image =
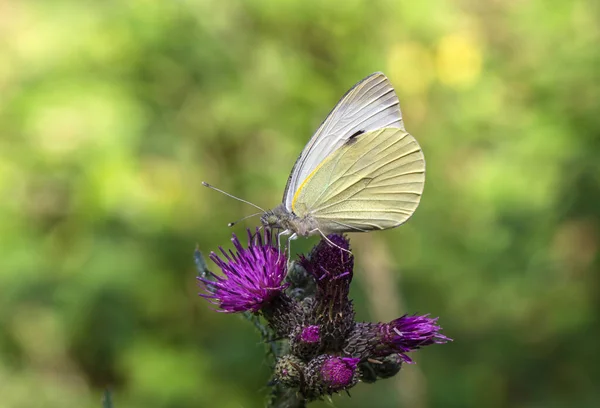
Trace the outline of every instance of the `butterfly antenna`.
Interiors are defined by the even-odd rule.
[[[215,187],[203,181],[202,180],[202,185],[209,188],[217,191],[237,200],[243,202],[252,206],[260,210],[264,213],[265,212],[267,212],[262,208],[248,201],[242,199],[226,192]]]
[[[232,222],[228,223],[228,227],[232,227],[242,221],[255,216],[263,214],[261,212],[246,216],[234,222]]]

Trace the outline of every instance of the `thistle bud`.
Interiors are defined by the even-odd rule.
[[[298,357],[288,354],[278,359],[274,371],[274,379],[279,383],[288,387],[299,387],[304,381],[304,371],[306,367],[305,363],[301,361]]]

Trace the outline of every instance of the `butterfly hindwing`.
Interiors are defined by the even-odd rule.
[[[402,129],[396,128],[386,128],[359,135],[326,157],[302,183],[292,200],[292,209],[299,217],[310,213],[317,221],[321,229],[327,232],[345,232],[392,228],[405,222],[414,212],[419,204],[424,185],[425,175],[425,160],[421,149],[414,137]]]

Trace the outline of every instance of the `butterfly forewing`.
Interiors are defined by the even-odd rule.
[[[289,178],[284,195],[283,202],[288,210],[292,212],[292,202],[295,194],[306,179],[322,162],[334,152],[339,149],[352,138],[363,133],[384,128],[392,128],[403,129],[402,118],[398,98],[391,84],[385,75],[381,73],[375,73],[364,79],[353,87],[338,103],[307,144],[294,166]]]

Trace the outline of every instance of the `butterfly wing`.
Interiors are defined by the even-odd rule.
[[[326,233],[339,232],[365,231],[392,228],[404,223],[414,212],[419,204],[425,181],[425,162],[423,153],[415,138],[402,129],[394,128],[386,128],[363,134],[350,140],[336,151],[330,154],[303,182],[292,199],[292,210],[299,216],[310,215],[316,219],[321,230]]]
[[[292,201],[295,193],[303,182],[325,158],[345,144],[350,139],[358,133],[370,131],[388,127],[393,128],[404,129],[398,98],[390,82],[383,73],[374,73],[358,83],[345,94],[318,129],[305,147],[295,164],[288,180],[285,191],[283,201],[288,211],[292,211]]]

